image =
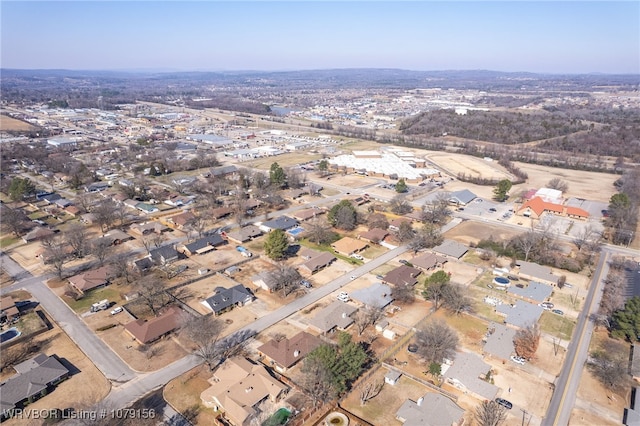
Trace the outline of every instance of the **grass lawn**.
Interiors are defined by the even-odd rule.
[[[569,294],[556,292],[552,298],[552,299],[557,305],[561,305],[569,307],[577,311],[579,311],[581,307],[582,297],[576,297],[575,292],[573,294]]]
[[[377,245],[370,245],[369,247],[360,253],[364,258],[370,259],[374,259],[387,252],[388,251],[385,247]]]
[[[573,330],[575,326],[575,322],[574,321],[563,316],[558,315],[548,311],[544,311],[541,316],[540,323],[540,327],[542,331],[550,334],[565,340],[571,340]]]
[[[322,155],[318,154],[300,153],[293,153],[283,154],[276,157],[268,157],[246,162],[245,164],[250,167],[269,170],[272,164],[277,162],[282,168],[287,167],[294,166],[311,161],[317,160],[322,158]]]
[[[321,192],[323,196],[328,197],[336,195],[340,193],[341,192],[337,190],[332,188],[324,188]]]
[[[303,239],[299,241],[300,245],[309,248],[320,251],[324,251],[332,253],[335,257],[343,260],[351,264],[359,266],[363,264],[364,262],[341,254],[335,253],[333,249],[328,245],[319,245],[311,242],[307,239]]]
[[[4,248],[5,247],[9,246],[16,243],[20,241],[20,238],[13,236],[5,236],[4,238],[0,239],[0,247]]]
[[[92,304],[104,299],[107,299],[111,302],[117,302],[121,301],[120,292],[107,286],[103,288],[97,289],[85,294],[83,298],[78,300],[74,300],[66,296],[63,296],[63,300],[68,304],[70,308],[76,312],[83,312],[89,310]]]
[[[43,323],[39,316],[35,312],[31,312],[27,314],[22,316],[21,316],[17,324],[17,328],[25,335],[31,334],[40,330],[47,327]]]
[[[214,424],[214,419],[218,412],[206,407],[201,403],[200,394],[211,385],[206,381],[212,374],[205,365],[201,365],[169,382],[165,387],[164,396],[167,401],[180,412],[184,413],[189,410],[197,411],[198,415],[193,424]]]
[[[28,218],[32,220],[43,219],[41,218],[49,217],[49,214],[42,211],[37,211],[28,215]]]
[[[464,257],[463,255],[462,261],[476,265],[484,266],[486,262],[480,258],[480,256],[474,251],[469,250]]]

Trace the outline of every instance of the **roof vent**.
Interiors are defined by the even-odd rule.
[[[300,355],[300,351],[299,350],[295,350],[293,354],[295,356],[293,357],[298,357]]]
[[[253,390],[253,387],[249,387],[245,389],[245,392],[248,393]]]

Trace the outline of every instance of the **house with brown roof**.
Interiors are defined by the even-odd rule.
[[[387,228],[391,231],[398,231],[402,223],[407,223],[411,224],[412,220],[405,217],[399,217],[389,222],[389,228]]]
[[[391,284],[397,286],[411,285],[412,286],[416,285],[418,281],[417,277],[423,272],[416,268],[410,267],[406,265],[402,265],[387,273],[384,277],[383,280],[384,283]]]
[[[220,219],[225,217],[228,216],[234,212],[233,208],[229,207],[220,207],[215,209],[211,210],[210,214],[212,218],[216,219]]]
[[[265,359],[263,363],[274,368],[280,372],[284,372],[302,359],[309,353],[322,344],[321,339],[304,331],[302,331],[291,338],[285,338],[278,340],[272,339],[256,349]]]
[[[308,276],[313,274],[321,270],[330,265],[336,260],[336,257],[332,254],[328,252],[322,252],[318,255],[313,257],[299,266],[299,270],[301,274]]]
[[[298,211],[292,214],[293,217],[301,221],[305,221],[326,213],[327,210],[316,207],[311,208]]]
[[[152,221],[142,224],[134,224],[130,226],[131,232],[137,235],[142,236],[148,235],[153,233],[160,234],[164,232],[169,230],[169,228],[156,221]]]
[[[302,258],[306,260],[309,260],[314,257],[318,256],[321,252],[310,248],[304,247],[299,251],[298,255]]]
[[[77,207],[73,205],[72,205],[65,207],[64,210],[66,213],[73,217],[75,217],[81,213],[81,210]]]
[[[34,241],[40,240],[53,235],[56,233],[49,228],[37,227],[31,231],[24,235],[23,238],[24,242],[27,243]]]
[[[139,343],[144,344],[150,343],[175,330],[180,324],[180,318],[182,314],[182,310],[176,306],[171,306],[157,317],[148,320],[142,319],[127,323],[124,327],[125,332]]]
[[[182,229],[192,221],[195,219],[195,215],[191,211],[187,211],[177,215],[167,218],[167,222],[176,226],[177,228]]]
[[[389,231],[378,228],[374,228],[370,230],[362,233],[358,237],[363,240],[368,242],[377,244],[381,241],[383,241],[386,236],[389,235]]]
[[[369,246],[367,242],[359,240],[354,238],[349,237],[345,237],[331,244],[331,246],[335,252],[348,256],[352,254],[357,253],[363,250]]]
[[[71,286],[81,294],[84,294],[89,291],[109,284],[109,281],[112,276],[112,272],[110,266],[103,266],[71,277],[67,280]]]
[[[442,256],[437,255],[433,253],[424,253],[420,255],[411,259],[410,263],[415,266],[425,271],[428,271],[441,266],[447,262],[447,258]]]
[[[288,387],[271,376],[263,365],[255,365],[245,358],[236,357],[227,359],[208,381],[212,385],[201,393],[200,398],[204,405],[218,411],[222,411],[225,419],[231,424],[237,426],[248,426],[254,418],[260,414],[259,405],[266,400],[277,402],[288,392]]]
[[[11,320],[15,318],[19,317],[20,313],[11,296],[7,296],[0,298],[0,320]]]

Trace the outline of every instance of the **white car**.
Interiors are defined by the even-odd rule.
[[[523,357],[515,356],[517,355],[513,355],[510,357],[511,361],[512,361],[518,364],[523,365],[527,362],[526,361]]]
[[[355,280],[356,278],[355,274],[354,276],[353,274],[350,278],[351,280]]]
[[[123,311],[123,307],[117,307],[110,311],[111,315],[115,315]]]
[[[340,292],[337,297],[337,299],[341,301],[346,303],[347,302],[350,300],[348,294],[345,292]]]
[[[355,254],[351,254],[350,257],[358,260],[364,260],[363,256],[353,253]]]

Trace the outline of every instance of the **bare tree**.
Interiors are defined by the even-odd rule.
[[[380,393],[383,388],[384,384],[383,380],[379,381],[369,381],[362,386],[359,393],[361,406],[363,406],[370,400],[376,397]]]
[[[398,227],[397,231],[394,232],[395,237],[401,242],[404,243],[410,241],[415,237],[416,233],[413,228],[410,222],[406,221],[402,221]]]
[[[293,188],[300,188],[304,186],[307,180],[306,173],[302,172],[299,168],[292,167],[287,169],[286,173],[287,179],[287,183],[288,187]]]
[[[528,360],[534,357],[538,347],[541,334],[538,323],[533,323],[517,331],[513,341],[515,350],[517,355]]]
[[[284,263],[280,263],[277,269],[271,272],[273,279],[277,284],[276,289],[281,292],[282,297],[286,297],[300,287],[301,276],[297,269]]]
[[[421,219],[423,223],[439,224],[444,222],[447,217],[451,214],[451,212],[448,207],[449,206],[448,197],[444,194],[440,194],[434,199],[424,204],[422,208],[421,215]]]
[[[199,238],[201,238],[208,225],[208,218],[201,213],[193,214],[193,217],[187,221],[186,226],[197,234]]]
[[[161,246],[165,239],[163,234],[161,233],[153,233],[151,237],[151,241],[153,245],[155,248],[159,248]]]
[[[443,239],[439,227],[429,223],[425,223],[422,228],[418,230],[418,231],[413,238],[409,243],[409,247],[416,253],[420,250],[426,248],[431,248],[436,246],[442,243]]]
[[[442,321],[437,320],[429,322],[417,331],[416,336],[416,343],[418,346],[418,353],[424,358],[427,363],[442,363],[444,358],[453,359],[459,341],[455,331]]]
[[[468,296],[466,288],[459,284],[452,283],[444,286],[443,301],[443,306],[455,314],[459,314],[471,311],[472,307],[472,299]]]
[[[618,351],[602,350],[591,354],[588,364],[588,368],[603,385],[611,391],[625,388],[629,382],[629,357],[624,353],[619,353]]]
[[[185,313],[185,319],[181,331],[190,340],[194,343],[195,347],[194,354],[203,360],[209,368],[212,372],[220,361],[220,350],[218,343],[222,332],[225,326],[223,321],[210,315],[202,316],[194,316]]]
[[[356,314],[354,319],[359,335],[362,335],[367,326],[375,324],[384,314],[384,309],[379,306],[366,305],[359,309]]]
[[[320,403],[324,404],[330,401],[336,397],[337,393],[332,383],[332,375],[323,364],[319,357],[305,358],[302,370],[303,374],[301,384],[307,395],[312,398],[314,407]]]
[[[28,218],[21,210],[17,209],[12,209],[3,205],[1,210],[2,220],[2,225],[6,225],[17,238],[24,232]]]
[[[43,256],[46,260],[46,262],[52,265],[59,279],[62,279],[65,264],[68,258],[67,249],[67,245],[63,238],[59,234],[55,234],[42,239],[41,243],[44,248]]]
[[[92,210],[92,208],[95,204],[95,196],[91,193],[81,191],[76,194],[75,200],[75,204],[80,208],[82,212],[88,212]]]
[[[369,230],[377,228],[385,230],[388,228],[389,224],[387,217],[381,213],[374,212],[370,214],[367,218],[367,223]]]
[[[160,309],[166,305],[172,298],[164,291],[162,284],[162,280],[159,280],[157,276],[151,275],[147,275],[135,281],[132,288],[137,292],[142,303],[148,307],[154,316],[158,316]]]
[[[140,239],[141,242],[147,253],[148,255],[150,252],[151,247],[153,244],[153,236],[149,235],[143,235]]]
[[[117,217],[116,213],[117,207],[114,201],[110,199],[106,199],[94,207],[91,211],[95,217],[95,222],[100,226],[102,233],[103,233],[111,227],[115,221]]]
[[[479,425],[480,426],[498,426],[505,422],[507,415],[506,408],[494,401],[490,400],[485,400],[475,409],[475,417]]]
[[[413,209],[411,205],[407,200],[405,195],[399,194],[390,200],[390,208],[393,213],[400,215],[406,214],[412,211]]]
[[[66,240],[73,250],[73,254],[78,258],[82,258],[86,254],[87,248],[87,235],[86,228],[82,225],[78,223],[75,223],[70,225],[67,229],[64,234]]]
[[[538,235],[532,229],[526,233],[518,236],[514,239],[515,246],[521,250],[525,256],[525,261],[528,261],[530,255],[538,243],[539,239]]]
[[[106,259],[112,252],[113,248],[111,240],[108,238],[102,237],[94,240],[91,245],[91,252],[97,259],[100,266],[103,266]]]
[[[546,185],[547,188],[558,190],[562,192],[567,192],[568,188],[568,183],[560,178],[556,177],[548,181]]]
[[[414,302],[416,297],[415,290],[413,286],[409,284],[403,284],[401,285],[397,285],[393,287],[392,292],[393,297],[395,302],[406,304],[410,304]]]
[[[319,245],[328,243],[332,241],[334,234],[326,220],[316,218],[311,222],[307,233],[309,240]]]
[[[130,283],[133,276],[133,272],[130,266],[130,255],[126,253],[118,253],[109,260],[109,264],[111,269],[116,277],[121,277],[125,279],[126,283]]]

